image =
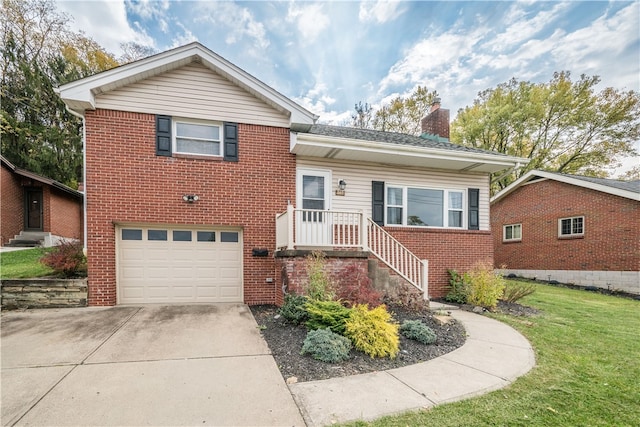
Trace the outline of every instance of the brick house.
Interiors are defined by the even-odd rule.
[[[285,290],[296,289],[302,280],[299,265],[309,249],[327,250],[330,267],[337,276],[345,266],[354,263],[366,274],[373,263],[383,264],[426,298],[443,295],[448,281],[446,268],[466,269],[479,259],[492,261],[492,242],[489,226],[489,173],[513,167],[523,160],[451,144],[441,139],[316,124],[318,117],[200,44],[193,43],[62,86],[58,92],[69,108],[84,118],[86,213],[90,305],[157,302],[211,302],[280,303]]]
[[[1,170],[1,208],[0,245],[35,245],[52,246],[61,238],[83,240],[83,194],[69,187],[49,178],[16,167],[4,157],[0,156]]]
[[[539,171],[531,171],[491,198],[491,228],[493,232],[495,266],[506,265],[505,273],[525,277],[613,289],[640,294],[640,181],[627,182]]]

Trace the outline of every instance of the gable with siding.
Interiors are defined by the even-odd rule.
[[[218,121],[225,121],[281,127],[289,127],[288,117],[225,78],[201,64],[193,63],[182,67],[96,96],[96,108],[166,115],[187,118]]]

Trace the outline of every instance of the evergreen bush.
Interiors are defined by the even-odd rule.
[[[298,295],[291,293],[285,295],[284,299],[284,303],[279,312],[283,317],[292,323],[297,324],[301,324],[308,318],[308,314],[305,308],[308,298],[302,295]]]
[[[387,312],[386,307],[382,305],[370,310],[367,305],[362,305],[358,304],[353,307],[349,317],[346,322],[345,336],[350,339],[355,347],[372,357],[386,357],[395,358],[399,350],[399,346],[398,325],[391,322],[391,315]]]
[[[315,359],[329,363],[337,363],[348,359],[352,344],[350,340],[333,332],[329,328],[309,331],[303,343],[301,354],[309,354]]]
[[[400,329],[400,333],[404,336],[408,338],[419,342],[426,345],[435,343],[437,337],[434,331],[428,326],[420,320],[406,320],[401,324]]]
[[[350,309],[343,306],[340,302],[334,301],[328,301],[310,300],[305,304],[305,308],[308,314],[308,319],[305,324],[311,330],[328,328],[335,333],[343,335],[345,330],[345,322],[349,317]]]

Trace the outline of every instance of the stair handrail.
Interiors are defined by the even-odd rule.
[[[394,237],[370,218],[368,218],[368,241],[369,251],[400,276],[423,293],[424,298],[427,299],[428,269],[428,260],[422,260],[407,248]]]

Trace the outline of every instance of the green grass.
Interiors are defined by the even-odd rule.
[[[345,425],[383,427],[392,426],[640,426],[640,301],[577,290],[541,285],[537,285],[536,292],[518,302],[543,310],[543,314],[537,317],[523,319],[505,315],[492,315],[497,319],[509,324],[526,336],[535,349],[537,366],[508,387],[477,398],[436,407],[429,410],[384,418],[371,423],[358,422]]]
[[[54,274],[53,270],[40,263],[39,259],[50,249],[42,248],[29,249],[0,253],[0,277],[3,279],[14,279],[40,277]]]

